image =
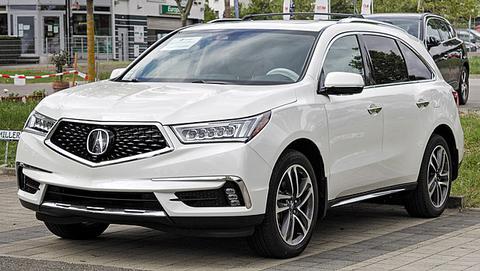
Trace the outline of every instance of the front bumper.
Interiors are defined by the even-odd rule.
[[[43,136],[23,132],[17,150],[17,163],[25,165],[22,174],[39,183],[38,191],[32,194],[20,189],[18,195],[24,206],[37,211],[42,220],[62,219],[66,218],[80,220],[100,220],[111,223],[143,225],[147,221],[146,226],[158,228],[162,225],[168,227],[177,227],[189,229],[215,227],[219,224],[243,227],[259,224],[265,211],[269,181],[272,168],[246,143],[217,143],[184,145],[179,142],[168,128],[167,133],[175,147],[174,151],[148,158],[100,167],[90,167],[59,154],[45,145]],[[46,190],[49,185],[91,191],[128,192],[152,192],[162,207],[164,215],[132,214],[118,214],[99,210],[95,213],[90,210],[49,205],[44,200]],[[223,186],[227,179],[237,179],[245,202],[244,206],[232,207],[192,207],[177,199],[175,192],[217,189]]]

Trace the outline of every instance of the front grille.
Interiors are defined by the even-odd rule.
[[[44,201],[49,202],[67,204],[75,206],[101,207],[111,209],[129,209],[155,211],[163,211],[163,209],[153,193],[149,192],[113,192],[91,191],[67,188],[50,185],[48,185]]]
[[[107,125],[66,121],[62,121],[58,124],[50,138],[50,142],[61,149],[76,156],[95,163],[110,161],[161,150],[168,147],[168,143],[156,125]],[[100,155],[91,154],[87,149],[87,138],[91,131],[96,129],[103,129],[109,131],[112,135],[106,152]]]

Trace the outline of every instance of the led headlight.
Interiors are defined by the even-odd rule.
[[[49,132],[56,122],[57,121],[53,119],[34,111],[29,117],[25,125],[24,130],[30,132],[36,133],[44,135],[48,133]]]
[[[180,140],[184,143],[220,142],[224,141],[246,142],[252,138],[264,128],[268,122],[271,114],[270,111],[256,116],[240,119],[192,124],[174,126],[173,129]]]

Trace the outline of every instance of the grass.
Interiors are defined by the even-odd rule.
[[[22,130],[24,124],[30,113],[36,106],[37,102],[28,102],[25,104],[17,102],[0,102],[0,130]],[[7,163],[8,166],[14,166],[16,148],[17,142],[9,142],[8,162]],[[5,148],[6,142],[0,140],[0,164],[4,164]]]
[[[465,196],[467,207],[480,207],[480,115],[470,114],[461,117],[462,124],[465,135],[465,156],[460,171],[460,176],[455,182],[453,186],[452,194]],[[26,104],[15,102],[0,102],[0,129],[21,130],[28,116],[36,105],[36,102],[30,102]],[[9,155],[8,166],[14,166],[16,146],[16,142],[10,142],[9,147]],[[0,141],[0,164],[3,164],[3,159],[5,152],[5,142]]]
[[[454,183],[452,190],[452,194],[457,195],[463,195],[466,199],[466,203],[468,207],[480,207],[480,115],[470,114],[468,115],[462,116],[461,120],[465,136],[465,154],[460,171],[460,176]]]
[[[6,74],[11,75],[20,74],[28,76],[37,75],[43,75],[56,73],[54,65],[39,65],[39,66],[26,69],[27,68],[15,68],[3,69],[0,65],[0,74]],[[111,61],[109,62],[98,62],[98,78],[101,80],[108,79],[112,70],[118,68],[122,68],[127,66],[130,62]],[[39,79],[27,80],[27,84],[42,83],[47,83],[52,82],[59,77],[53,78],[43,78]],[[0,78],[0,84],[13,84],[14,79]],[[86,73],[87,71],[87,64],[82,62],[79,66],[79,71]],[[71,82],[73,79],[74,75],[65,75],[63,80]],[[83,81],[82,77],[76,76],[76,81]]]
[[[476,56],[471,56],[473,57],[469,57],[470,73],[471,74],[480,74],[480,57]]]

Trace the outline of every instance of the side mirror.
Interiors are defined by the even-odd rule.
[[[363,77],[360,75],[355,73],[341,72],[331,72],[326,75],[324,86],[327,94],[340,95],[345,95],[361,93],[365,85]]]
[[[126,69],[124,68],[117,68],[119,69],[115,69],[112,71],[110,76],[109,79],[114,79],[121,75]]]
[[[440,45],[441,42],[437,39],[433,37],[428,37],[427,42],[427,48],[429,49]]]

